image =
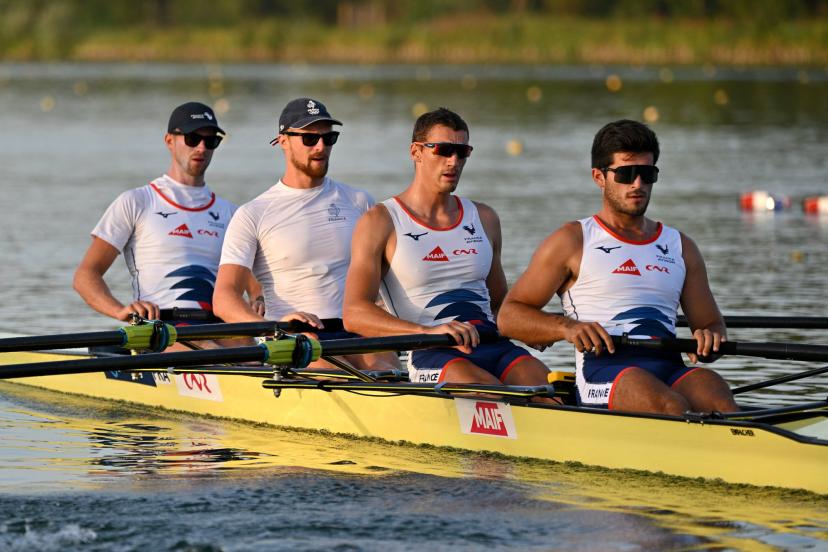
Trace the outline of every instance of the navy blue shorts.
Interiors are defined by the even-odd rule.
[[[588,352],[583,355],[583,366],[576,374],[579,404],[594,407],[611,407],[612,387],[626,368],[637,367],[646,370],[671,388],[676,382],[698,368],[685,366],[680,353],[619,347],[614,355],[604,352],[600,357]]]
[[[413,382],[438,382],[443,381],[443,369],[454,361],[467,360],[490,373],[501,381],[505,379],[510,370],[522,359],[533,356],[525,349],[514,344],[507,339],[495,342],[482,344],[475,348],[470,355],[453,348],[443,348],[419,350],[413,352],[409,358],[409,379]]]

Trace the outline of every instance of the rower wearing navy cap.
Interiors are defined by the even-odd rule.
[[[225,231],[236,208],[233,204],[217,196],[205,184],[205,173],[224,134],[212,109],[203,103],[189,102],[176,107],[170,116],[164,141],[170,153],[171,161],[167,172],[147,185],[123,192],[109,207],[92,232],[92,242],[74,275],[74,288],[87,303],[98,312],[126,322],[133,313],[148,319],[159,319],[161,309],[178,309],[211,311],[213,290]],[[131,301],[123,302],[114,297],[103,277],[121,251],[131,275],[133,294]],[[258,286],[251,280],[245,287],[254,297],[258,295]]]
[[[351,265],[346,286],[344,320],[347,328],[367,336],[427,333],[452,335],[459,347],[414,351],[409,359],[409,379],[418,382],[436,382],[529,385],[546,385],[548,368],[526,350],[506,340],[480,344],[480,332],[496,334],[495,315],[508,286],[500,260],[501,232],[498,216],[490,206],[453,195],[472,150],[467,124],[459,115],[443,107],[424,114],[415,123],[409,153],[414,165],[414,178],[406,190],[372,209],[360,221],[355,231]],[[376,306],[374,299],[379,291],[388,311]]]
[[[603,206],[597,215],[563,225],[539,246],[528,267],[506,297],[498,319],[499,328],[508,336],[540,347],[565,339],[576,347],[576,381],[580,405],[618,410],[680,415],[687,411],[724,412],[739,410],[725,381],[711,369],[685,366],[679,353],[647,349],[615,348],[611,336],[627,335],[638,338],[675,337],[677,310],[680,304],[698,343],[697,354],[690,355],[692,362],[716,352],[726,337],[726,327],[709,286],[704,261],[694,241],[676,230],[644,216],[658,175],[659,144],[654,131],[637,121],[621,120],[606,125],[595,135],[592,148],[592,179],[602,192]],[[555,293],[560,296],[565,316],[541,311]]]
[[[239,208],[230,224],[222,253],[214,298],[216,314],[228,322],[258,321],[263,319],[243,298],[244,284],[253,274],[262,285],[265,317],[270,320],[303,322],[315,328],[314,335],[320,339],[335,339],[355,336],[342,330],[341,320],[344,283],[351,256],[351,239],[356,220],[374,204],[373,198],[364,191],[327,178],[330,157],[339,135],[332,127],[343,123],[331,116],[324,104],[312,98],[298,98],[289,102],[279,116],[276,137],[270,142],[284,153],[285,167],[282,178],[265,192]],[[358,368],[391,368],[397,365],[396,356],[389,353],[376,355],[351,355],[345,358]]]

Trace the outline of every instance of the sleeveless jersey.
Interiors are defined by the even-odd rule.
[[[345,279],[350,261],[351,239],[356,222],[374,203],[372,197],[366,192],[326,178],[321,186],[309,189],[292,188],[279,181],[267,191],[239,208],[230,224],[221,257],[221,264],[236,264],[250,269],[262,285],[267,319],[276,320],[291,312],[303,311],[315,314],[321,318],[341,318]]]
[[[396,248],[379,291],[388,311],[401,319],[427,326],[434,326],[454,320],[465,321],[477,320],[493,322],[486,279],[490,271],[493,257],[492,247],[480,220],[477,208],[472,201],[454,196],[460,209],[460,219],[452,227],[440,229],[429,227],[418,221],[394,197],[383,202],[392,219],[396,235]]]
[[[659,224],[656,234],[652,239],[642,242],[629,241],[613,233],[596,216],[579,220],[583,233],[583,249],[578,278],[574,285],[560,296],[565,315],[576,320],[598,322],[612,335],[628,334],[639,338],[675,336],[676,317],[686,272],[683,259],[680,233],[675,229]],[[576,352],[577,367],[582,367],[583,354]]]
[[[91,234],[105,241],[123,253],[132,280],[133,300],[146,300],[157,304],[162,308],[195,308],[211,310],[214,284],[225,231],[235,209],[234,205],[218,197],[205,186],[196,187],[181,184],[164,175],[145,186],[122,193],[109,207]]]

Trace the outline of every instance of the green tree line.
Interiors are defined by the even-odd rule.
[[[562,31],[561,53],[547,56],[551,62],[558,58],[578,61],[578,38],[564,28],[577,20],[597,32],[604,28],[617,33],[616,25],[630,25],[630,41],[635,41],[633,27],[643,21],[668,27],[678,21],[688,28],[715,26],[713,33],[736,32],[735,38],[741,37],[778,46],[773,33],[781,33],[784,48],[797,40],[785,35],[801,32],[790,28],[792,22],[807,28],[802,46],[826,48],[824,31],[828,14],[828,0],[355,0],[317,0],[310,2],[291,0],[116,0],[0,0],[0,57],[7,59],[77,59],[119,56],[119,45],[123,45],[123,55],[153,58],[175,57],[176,39],[169,34],[217,31],[230,48],[223,56],[230,59],[256,57],[280,59],[279,45],[288,39],[300,42],[316,33],[338,32],[341,38],[368,30],[366,40],[375,40],[373,45],[356,40],[366,51],[372,48],[395,61],[395,49],[405,44],[411,49],[430,50],[429,45],[418,44],[417,33],[434,39],[433,29],[452,31],[451,42],[474,49],[479,42],[486,51],[485,38],[465,23],[471,21],[484,23],[484,28],[496,30],[516,45],[539,40],[536,36],[522,37],[540,25],[546,25],[551,32]],[[688,40],[695,40],[700,31],[688,30]],[[152,45],[155,49],[136,50],[142,43]]]

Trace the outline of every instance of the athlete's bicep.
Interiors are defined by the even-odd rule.
[[[87,271],[103,276],[111,266],[119,254],[118,249],[107,241],[96,236],[92,236],[92,241],[78,268],[79,271]]]
[[[692,329],[724,327],[722,317],[710,288],[705,264],[702,256],[696,244],[689,238],[682,234],[682,256],[685,263],[686,273],[680,300],[684,312]]]
[[[393,225],[384,207],[376,206],[363,215],[357,223],[353,234],[351,246],[351,260],[346,280],[345,293],[345,304],[352,304],[359,301],[375,301],[379,290],[380,281],[382,277],[382,265],[386,247]]]
[[[515,283],[507,296],[507,301],[514,301],[526,304],[540,309],[544,307],[556,293],[560,293],[569,287],[574,276],[573,263],[579,262],[582,246],[582,237],[580,229],[567,224],[545,239],[534,253],[528,267]]]

